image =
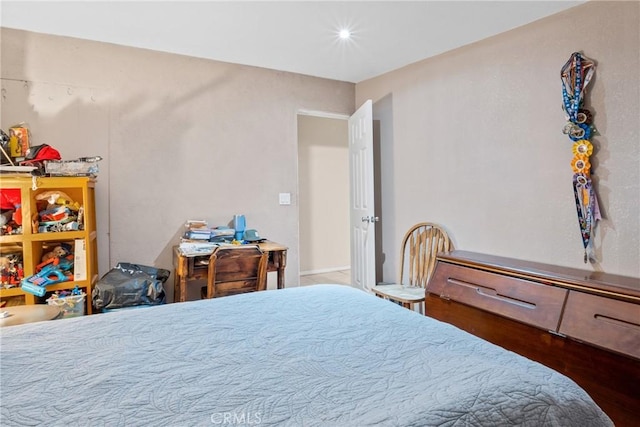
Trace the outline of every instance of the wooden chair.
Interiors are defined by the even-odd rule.
[[[266,290],[268,254],[256,246],[239,246],[237,247],[217,247],[211,255],[209,261],[207,286],[201,289],[201,297],[206,299],[256,291]]]
[[[398,284],[386,284],[374,286],[372,290],[377,296],[383,298],[401,303],[406,308],[411,309],[413,303],[421,303],[421,309],[425,299],[425,288],[434,269],[437,253],[443,251],[449,251],[453,246],[446,231],[436,224],[427,222],[423,222],[415,225],[408,230],[404,237],[401,245],[402,249],[400,260],[400,275]],[[405,270],[405,262],[408,266],[407,283],[403,282]],[[408,261],[404,260],[408,254]]]

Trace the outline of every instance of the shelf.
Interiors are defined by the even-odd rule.
[[[68,244],[74,254],[74,268],[82,269],[87,280],[61,282],[46,287],[46,292],[73,289],[76,285],[81,288],[90,296],[97,279],[97,240],[95,206],[95,179],[86,177],[39,177],[34,180],[30,177],[11,174],[2,174],[1,189],[19,189],[22,209],[22,234],[0,236],[1,254],[21,251],[24,277],[29,277],[35,274],[45,255],[53,250],[57,246]],[[38,233],[38,223],[33,226],[32,219],[37,220],[40,211],[51,208],[53,204],[60,206],[68,203],[79,204],[84,210],[83,230]],[[0,290],[0,297],[3,301],[22,296],[25,304],[36,304],[40,299],[32,294],[24,292],[20,287]],[[92,314],[91,299],[87,297],[86,314]],[[79,249],[84,252],[84,256],[80,255]]]
[[[30,240],[36,242],[58,241],[82,239],[86,238],[86,233],[83,231],[66,231],[62,232],[53,232],[32,234]]]
[[[4,288],[0,289],[0,297],[5,297],[3,298],[14,296],[26,295],[25,294],[20,287],[15,287],[13,288],[6,289]]]
[[[14,243],[19,243],[23,242],[24,239],[24,235],[2,235],[4,236],[0,236],[0,244],[4,245]]]

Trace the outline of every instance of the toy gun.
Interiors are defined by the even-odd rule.
[[[51,262],[46,265],[37,273],[29,277],[25,278],[21,281],[21,289],[26,292],[30,293],[39,297],[43,297],[46,292],[46,286],[70,280],[70,278],[63,272],[70,270],[72,265],[69,261],[63,260],[59,260],[59,262]]]

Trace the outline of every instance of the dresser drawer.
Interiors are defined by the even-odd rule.
[[[584,293],[571,290],[569,295],[559,332],[573,338],[640,359],[640,305]]]
[[[458,302],[550,331],[557,331],[563,306],[568,292],[567,290],[501,274],[471,268],[461,265],[451,264],[439,261],[427,288],[428,292],[438,295],[442,298]]]

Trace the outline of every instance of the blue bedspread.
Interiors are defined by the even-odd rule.
[[[0,426],[48,425],[155,426],[259,425],[310,426],[608,426],[613,424],[582,389],[571,380],[550,369],[470,335],[458,329],[357,290],[337,285],[317,285],[110,313],[2,328],[0,358]]]

